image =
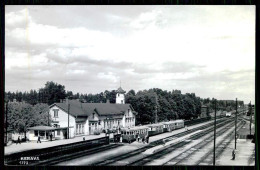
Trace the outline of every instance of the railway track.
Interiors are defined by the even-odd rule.
[[[110,165],[114,163],[119,162],[125,159],[136,156],[145,151],[146,150],[158,145],[163,144],[163,141],[167,142],[173,139],[174,138],[176,138],[189,134],[198,130],[204,129],[208,128],[212,130],[211,125],[212,127],[213,123],[211,123],[209,124],[195,128],[191,130],[187,131],[177,134],[161,139],[150,143],[149,145],[139,149],[131,152],[127,154],[121,155],[116,156],[104,161],[97,162],[92,165]],[[232,117],[230,118],[226,118],[224,121],[222,120],[224,119],[220,120],[223,121],[223,122],[218,121],[217,120],[217,125],[218,127],[234,120],[233,119]],[[177,148],[183,146],[183,144],[186,144],[190,142],[191,141],[183,141],[183,143],[181,144],[176,144],[175,147]],[[197,138],[201,137],[201,135],[198,135]],[[128,163],[129,165],[132,163]],[[164,151],[161,152],[165,152],[165,149]],[[127,165],[127,162],[126,163]]]
[[[200,150],[211,144],[214,139],[213,135],[209,137],[203,140],[204,141],[194,146],[193,145],[191,149],[185,152],[184,152],[177,156],[173,158],[165,164],[169,165],[173,165],[171,164],[178,165],[184,165],[186,160],[191,159],[192,156],[197,153],[194,151]],[[203,165],[208,165],[213,162],[210,155],[212,155],[212,150],[210,150],[199,160],[194,163],[194,165],[197,165],[204,161]],[[226,139],[222,140],[220,140],[216,146],[216,157],[220,155],[228,144],[230,143],[230,141]],[[232,124],[220,131],[216,133],[216,137],[220,136],[230,129],[234,126],[234,123],[232,123]],[[227,137],[233,133],[233,131],[227,133],[225,136],[226,137]],[[224,144],[224,141],[228,141],[226,142]],[[186,156],[181,156],[181,155],[185,155]],[[240,126],[241,127],[242,127],[241,123]],[[230,136],[229,140],[231,138]],[[222,145],[223,147],[223,148],[221,147]]]
[[[204,140],[209,140],[212,138],[211,136],[207,135],[212,132],[215,129],[211,128],[206,130],[201,133],[195,135],[189,138],[188,140],[180,142],[178,146],[176,148],[176,145],[166,148],[162,151],[160,151],[154,154],[146,156],[143,159],[137,160],[128,164],[129,165],[133,166],[144,165],[165,155],[166,154],[170,153],[181,147],[182,147],[190,143],[194,140],[200,139],[201,137],[205,136],[210,136]],[[189,155],[195,152],[197,150],[188,150],[183,158],[180,157],[180,156],[182,153],[177,156],[175,156],[181,160],[184,159]],[[225,125],[227,126],[221,128],[216,135],[217,136],[219,136],[226,131],[229,127],[229,125]],[[204,146],[204,143],[200,143],[198,144],[200,147]],[[222,125],[218,125],[217,128],[218,128]],[[172,159],[171,161],[173,161]]]
[[[112,149],[116,148],[123,145],[124,144],[111,144],[103,146],[102,146],[91,149],[85,150],[78,152],[66,154],[49,159],[42,161],[37,162],[29,165],[34,166],[39,166],[50,165],[54,165],[60,162],[63,162],[69,160],[78,158],[84,156],[90,155],[95,153]]]

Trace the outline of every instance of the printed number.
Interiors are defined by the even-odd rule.
[[[20,165],[28,165],[28,161],[20,161],[20,163],[19,161]]]

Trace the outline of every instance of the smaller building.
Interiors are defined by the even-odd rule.
[[[51,136],[52,134],[52,140],[59,139],[64,139],[66,134],[65,133],[67,130],[67,128],[59,128],[47,126],[34,126],[36,127],[31,127],[27,129],[28,131],[28,137],[29,141],[37,141],[39,136],[42,142],[43,141],[47,141],[51,140],[50,134]]]

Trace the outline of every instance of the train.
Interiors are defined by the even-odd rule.
[[[227,112],[226,115],[226,117],[231,117],[231,112]]]
[[[233,110],[229,112],[226,112],[225,116],[226,114],[226,117],[231,117],[232,114],[236,114],[234,113],[237,111]]]
[[[170,132],[174,130],[179,129],[184,127],[184,120],[173,120],[175,121],[163,122],[162,122],[154,124],[149,124],[141,126],[138,126],[130,128],[125,128],[121,129],[122,142],[132,142],[138,139],[138,138],[140,139],[156,135],[167,132]]]
[[[135,126],[137,127],[127,128],[122,128],[121,130],[122,142],[131,142],[135,141],[138,137],[141,139],[147,137],[148,135],[148,129],[150,129],[146,126]]]

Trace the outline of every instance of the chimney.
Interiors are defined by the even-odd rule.
[[[106,103],[110,103],[110,101],[111,100],[107,99]]]

